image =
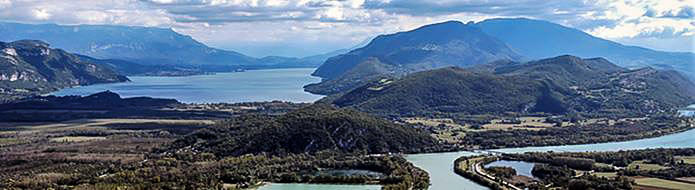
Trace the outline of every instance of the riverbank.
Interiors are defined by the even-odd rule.
[[[687,131],[658,137],[629,141],[592,144],[574,145],[556,146],[534,147],[517,148],[495,149],[489,150],[494,152],[509,153],[540,152],[554,151],[559,152],[576,152],[599,151],[608,151],[631,150],[653,148],[690,148],[695,147],[695,143],[692,139],[695,134],[695,128]],[[465,151],[457,152],[416,154],[406,155],[406,159],[418,167],[430,173],[430,181],[431,183],[430,190],[445,190],[459,188],[463,188],[476,190],[490,189],[460,176],[453,172],[454,165],[454,161],[461,156],[469,156],[480,155],[480,153]]]
[[[642,118],[630,118],[610,120],[606,119],[586,119],[587,122],[577,122],[570,126],[558,126],[534,129],[516,128],[495,130],[491,129],[477,131],[465,132],[463,138],[456,145],[462,146],[466,150],[493,149],[523,147],[546,146],[567,145],[625,141],[656,137],[686,131],[695,128],[695,119],[675,116],[675,112],[673,115],[665,115],[653,116]]]
[[[648,188],[690,189],[695,188],[695,181],[689,180],[695,177],[695,148],[682,148],[678,149],[656,149],[634,150],[615,152],[534,152],[519,154],[509,154],[470,156],[458,158],[455,162],[455,170],[457,174],[493,189],[512,189],[516,190],[525,189],[553,188],[598,189],[619,189]],[[517,180],[517,171],[511,166],[499,166],[485,169],[480,166],[496,160],[517,161],[533,164],[532,174],[535,179],[531,181]]]
[[[494,190],[521,190],[521,189],[497,177],[491,175],[485,172],[482,166],[492,162],[498,160],[498,158],[493,156],[471,156],[467,157],[465,156],[459,158],[454,161],[454,172],[459,175],[482,185],[490,188]]]

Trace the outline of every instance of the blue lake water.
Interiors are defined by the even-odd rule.
[[[324,96],[311,94],[303,91],[303,86],[311,83],[320,82],[320,78],[309,76],[315,70],[311,68],[299,68],[297,69],[284,69],[250,70],[245,72],[219,73],[212,75],[202,75],[173,77],[131,76],[131,82],[102,84],[63,89],[51,94],[56,95],[87,95],[107,90],[113,91],[125,97],[147,96],[161,98],[173,98],[186,103],[217,103],[222,102],[229,103],[263,101],[271,101],[276,100],[296,102],[313,102]]]

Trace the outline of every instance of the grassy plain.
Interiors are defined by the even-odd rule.
[[[667,167],[656,164],[650,164],[646,163],[643,161],[635,161],[628,165],[628,169],[635,170],[652,171],[664,169],[669,168]],[[637,168],[638,166],[639,168],[639,169]]]
[[[695,164],[695,156],[689,156],[685,157],[679,157],[677,158],[678,160],[679,163],[681,159],[682,160],[683,160],[684,163],[689,164]]]
[[[695,189],[695,184],[692,184],[675,181],[661,179],[655,178],[636,178],[635,181],[636,184],[642,186],[654,187],[670,189],[679,190],[690,190]]]

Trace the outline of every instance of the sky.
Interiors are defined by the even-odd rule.
[[[466,22],[502,17],[522,17],[546,20],[578,29],[599,37],[630,45],[636,45],[658,50],[695,52],[695,19],[694,0],[646,0],[624,1],[589,0],[513,0],[498,1],[493,0],[0,0],[0,21],[27,23],[86,24],[104,24],[171,28],[180,33],[188,35],[210,46],[239,52],[258,57],[270,55],[291,56],[307,56],[351,47],[377,35],[413,29],[423,25],[451,20]]]

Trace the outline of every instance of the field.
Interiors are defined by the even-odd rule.
[[[423,125],[434,128],[436,132],[432,134],[433,137],[440,140],[444,142],[453,144],[458,142],[465,137],[465,132],[471,127],[462,125],[455,123],[453,119],[447,118],[438,118],[434,119],[417,117],[413,117],[411,118],[402,118],[404,122],[411,124]]]
[[[677,158],[680,163],[680,161],[681,159],[684,163],[689,164],[695,164],[695,156],[690,156],[686,157],[679,157]]]
[[[107,138],[105,137],[98,137],[80,136],[65,136],[67,137],[63,137],[51,138],[50,141],[53,142],[81,142],[99,140],[104,140]]]
[[[449,127],[465,127],[461,125],[454,122],[453,119],[447,118],[432,118],[412,117],[407,117],[405,118],[401,118],[407,123],[414,124],[418,124],[427,126],[436,127],[441,125]]]
[[[691,183],[695,183],[695,177],[683,177],[681,178],[676,178],[679,180],[686,181]]]
[[[125,164],[143,161],[149,152],[165,143],[170,142],[180,135],[205,127],[214,123],[210,120],[168,120],[146,119],[82,119],[56,123],[0,123],[0,168],[0,184],[9,180],[19,186],[29,186],[33,184],[50,184],[55,182],[68,180],[80,175],[100,175],[113,164],[118,163]]]
[[[628,169],[635,170],[652,171],[657,170],[666,169],[667,167],[655,164],[648,164],[643,162],[645,161],[635,161],[628,165]]]
[[[636,184],[641,186],[656,187],[669,189],[684,190],[690,190],[695,189],[695,184],[692,184],[674,181],[655,178],[636,178],[635,181]]]
[[[596,176],[601,177],[605,177],[612,178],[617,176],[617,173],[615,172],[597,172],[593,174]]]
[[[501,119],[496,119],[492,120],[490,124],[483,125],[483,129],[490,130],[508,130],[515,129],[538,130],[542,130],[546,128],[553,127],[554,124],[550,123],[545,123],[546,117],[520,117],[514,119],[519,121],[517,123],[503,120]]]

